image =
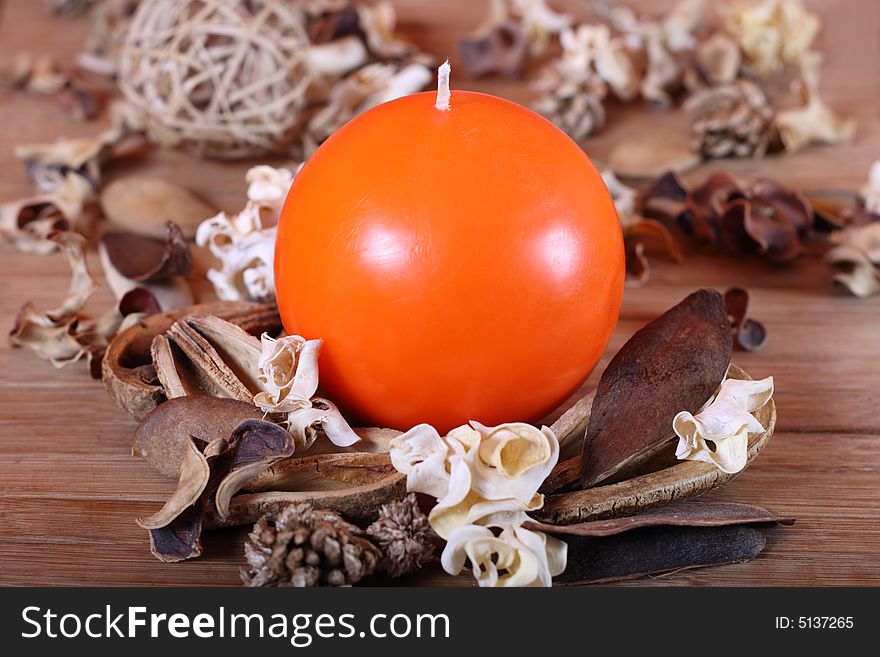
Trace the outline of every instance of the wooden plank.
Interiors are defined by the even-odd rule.
[[[770,530],[767,550],[752,563],[668,575],[622,585],[876,585],[880,580],[880,422],[877,418],[877,375],[880,370],[880,298],[861,301],[834,290],[819,247],[794,263],[780,266],[752,257],[733,256],[687,245],[685,262],[677,267],[660,256],[652,257],[653,277],[645,287],[627,289],[621,319],[607,353],[582,390],[592,389],[607,360],[633,332],[698,287],[748,286],[753,292],[753,316],[766,324],[771,340],[762,353],[736,353],[734,360],[755,376],[775,376],[779,419],[776,437],[748,471],[706,499],[755,503],[799,519],[795,527]],[[137,584],[182,585],[237,584],[245,529],[217,531],[205,537],[206,557],[184,564],[160,564],[150,555],[145,535],[132,520],[154,510],[175,485],[129,454],[134,421],[118,410],[81,364],[60,370],[4,343],[0,354],[0,584]],[[826,18],[817,46],[827,54],[823,88],[829,104],[860,119],[858,139],[850,146],[812,148],[789,157],[709,163],[687,178],[696,181],[712,170],[729,169],[743,175],[768,176],[802,188],[857,191],[880,150],[880,82],[876,62],[880,61],[880,4],[847,0],[806,3]],[[0,202],[30,194],[31,186],[11,152],[15,144],[97,134],[104,122],[78,123],[45,100],[0,92]],[[440,56],[452,55],[454,84],[526,101],[533,95],[522,82],[502,80],[472,81],[457,75],[456,41],[482,19],[482,3],[460,0],[441,3],[395,0],[405,32],[417,43]],[[0,13],[0,66],[21,50],[70,59],[88,33],[88,21],[48,18],[44,2],[8,0]],[[162,151],[108,172],[108,179],[136,172],[177,180],[226,210],[238,209],[244,200],[244,172],[251,163],[201,162],[177,152]],[[58,304],[68,284],[64,258],[27,256],[0,246],[0,327],[11,327],[16,311],[28,299],[44,309]],[[584,144],[588,153],[600,164],[618,140],[636,131],[671,129],[681,119],[653,108],[634,106],[612,111],[607,129]],[[402,584],[473,585],[468,575],[450,579],[436,566]],[[97,314],[112,301],[104,287],[89,305]],[[554,0],[554,6],[585,13],[588,4],[575,0]],[[628,3],[656,14],[666,3],[639,1]],[[89,259],[95,273],[101,270],[93,253]]]

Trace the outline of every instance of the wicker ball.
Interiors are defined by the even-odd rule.
[[[282,151],[295,135],[309,82],[302,54],[308,42],[304,13],[288,0],[142,0],[133,16],[119,55],[119,86],[127,101],[142,114],[150,139],[161,145],[181,148],[200,156],[227,159],[254,157]]]

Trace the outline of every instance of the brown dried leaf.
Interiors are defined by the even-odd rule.
[[[626,253],[626,267],[628,278],[627,282],[640,285],[646,282],[650,275],[650,269],[645,252],[645,239],[655,243],[659,242],[667,256],[674,262],[679,263],[683,261],[683,253],[679,242],[664,224],[652,219],[638,219],[637,221],[624,229],[624,237]]]
[[[652,218],[670,224],[681,224],[683,216],[687,211],[688,191],[678,175],[672,171],[667,171],[649,184],[639,195],[636,206],[637,213],[647,218]]]
[[[672,504],[656,509],[651,509],[634,516],[592,521],[568,525],[554,525],[532,521],[524,523],[525,528],[555,535],[567,535],[601,537],[616,535],[635,529],[656,526],[670,526],[709,527],[763,523],[794,524],[794,518],[779,517],[762,507],[738,503],[715,503],[685,502]]]
[[[731,347],[729,323],[722,296],[718,292],[704,289],[696,292],[640,330],[618,351],[602,375],[593,405],[582,454],[581,486],[590,487],[613,476],[669,441],[674,415],[683,410],[697,412],[722,381],[730,363]]]
[[[216,512],[221,520],[225,520],[229,514],[229,503],[233,496],[256,477],[264,472],[273,464],[283,458],[291,456],[295,449],[294,439],[290,433],[278,425],[261,420],[245,420],[235,429],[230,437],[233,456],[227,472],[220,482],[214,497]]]
[[[183,458],[180,467],[180,474],[177,488],[173,495],[167,500],[162,509],[153,515],[136,521],[139,526],[148,530],[166,527],[185,511],[189,508],[195,506],[208,484],[211,474],[207,458],[196,445],[194,440],[191,436],[186,444]]]
[[[756,351],[761,349],[767,344],[767,332],[762,324],[748,317],[749,293],[745,288],[733,287],[725,292],[724,299],[732,330],[734,347],[746,351]]]
[[[132,449],[133,454],[144,459],[164,475],[170,477],[179,477],[181,464],[191,437],[210,443],[219,438],[228,438],[236,427],[247,419],[260,420],[264,413],[253,405],[235,400],[200,396],[182,396],[161,404],[146,416],[140,423],[136,431]]]

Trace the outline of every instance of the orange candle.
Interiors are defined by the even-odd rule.
[[[320,359],[320,382],[323,393],[360,421],[404,430],[426,421],[442,432],[473,419],[486,424],[538,420],[572,394],[590,373],[606,347],[618,317],[624,280],[624,254],[618,218],[602,179],[583,151],[548,120],[516,104],[487,94],[449,90],[447,65],[441,68],[439,91],[416,94],[381,105],[348,123],[318,149],[295,178],[279,222],[275,265],[278,306],[287,332],[326,340]]]

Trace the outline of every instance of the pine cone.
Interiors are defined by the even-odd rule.
[[[309,504],[297,504],[285,508],[274,521],[266,516],[257,522],[245,545],[245,554],[251,569],[242,571],[242,580],[249,587],[278,586],[310,587],[317,586],[339,586],[353,584],[374,572],[382,555],[359,528],[347,522],[338,514],[332,511],[312,508]]]
[[[778,132],[774,123],[774,112],[762,90],[751,81],[740,79],[731,83],[704,89],[693,94],[684,104],[684,108],[695,115],[693,127],[696,150],[709,158],[721,158],[731,156],[760,158],[778,142]]]
[[[387,573],[392,577],[399,577],[414,572],[430,559],[435,546],[430,542],[430,528],[427,517],[419,509],[415,494],[410,494],[406,498],[382,506],[378,519],[367,528],[366,532],[381,549],[383,556],[383,565]]]
[[[549,69],[534,87],[543,93],[534,105],[534,109],[551,121],[570,136],[574,141],[579,142],[602,128],[605,124],[606,114],[603,102],[607,94],[607,87],[603,81],[594,75],[580,80],[569,80],[556,69]]]

